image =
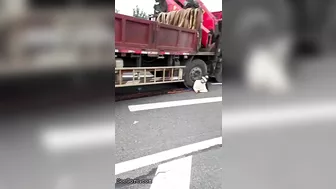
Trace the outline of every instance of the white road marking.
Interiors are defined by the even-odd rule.
[[[316,121],[335,120],[336,110],[336,102],[315,102],[317,103],[290,105],[283,105],[275,107],[271,107],[256,109],[244,110],[236,111],[230,110],[226,112],[222,111],[222,126],[223,132],[234,131],[246,131],[246,129],[266,127],[271,128],[269,127],[291,125],[294,123],[302,123],[301,126],[308,122]]]
[[[43,131],[41,136],[42,141],[41,142],[47,149],[53,152],[64,152],[68,150],[75,150],[93,148],[105,146],[109,146],[113,147],[115,140],[115,130],[112,124],[107,124],[107,126],[98,126],[98,125],[87,127],[83,127],[73,128],[73,126],[69,126],[69,128],[65,129],[56,129],[56,128]]]
[[[164,108],[176,107],[181,106],[191,105],[209,103],[218,102],[222,101],[222,97],[211,97],[209,98],[202,98],[186,100],[170,101],[166,102],[162,102],[145,104],[135,105],[131,105],[129,106],[129,110],[132,112],[148,110]]]
[[[192,156],[190,156],[183,158],[179,159],[159,165],[155,176],[151,185],[150,189],[189,189],[190,187],[191,174],[192,160]]]
[[[119,163],[115,165],[115,175],[117,175],[130,171],[154,164],[166,161],[175,158],[188,154],[209,148],[218,145],[222,144],[222,137],[218,137],[218,138],[211,139],[204,141],[184,146],[165,151],[150,155],[135,159],[124,162]]]
[[[222,85],[222,83],[211,83],[211,85]]]

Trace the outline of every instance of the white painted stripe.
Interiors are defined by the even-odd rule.
[[[233,131],[246,131],[246,129],[250,129],[268,127],[266,128],[280,126],[282,127],[287,126],[291,126],[295,124],[305,125],[305,123],[315,121],[336,120],[336,102],[317,102],[315,103],[291,105],[284,105],[273,107],[245,110],[235,110],[237,111],[229,110],[222,113],[222,127],[224,132]]]
[[[163,54],[170,55],[170,52],[166,52]]]
[[[158,54],[158,52],[148,52],[148,54]]]
[[[183,55],[189,55],[191,53],[183,53]]]
[[[136,52],[132,50],[128,50],[128,53],[134,53]]]
[[[143,167],[162,162],[188,154],[202,150],[222,144],[222,137],[212,139],[192,144],[169,150],[146,156],[139,158],[116,164],[115,167],[115,175],[117,175],[130,171],[138,169]]]
[[[191,174],[192,160],[192,156],[190,156],[183,158],[179,159],[159,165],[155,176],[151,185],[150,189],[189,189],[190,187]]]
[[[211,83],[211,85],[222,85],[222,83]]]
[[[141,51],[141,54],[148,54],[148,52],[146,51]]]
[[[98,126],[96,122],[96,126],[83,126],[83,123],[80,128],[79,126],[74,128],[74,127],[69,125],[69,127],[65,129],[56,129],[58,128],[64,128],[64,126],[53,126],[55,129],[51,129],[43,131],[41,137],[41,142],[46,148],[52,152],[64,152],[70,150],[77,150],[88,149],[105,146],[113,146],[115,138],[115,132],[114,128],[111,124],[107,124],[102,126]]]
[[[163,102],[153,103],[137,105],[131,105],[130,104],[129,109],[131,112],[148,110],[157,109],[174,107],[199,104],[209,103],[218,102],[222,101],[222,97],[211,97],[209,98],[204,98],[185,100],[173,101]]]
[[[117,49],[115,49],[115,52],[119,52],[119,50]]]

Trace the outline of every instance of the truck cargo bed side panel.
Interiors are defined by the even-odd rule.
[[[115,21],[115,42],[116,48],[120,47],[124,49],[152,49],[153,47],[153,27],[154,27],[152,22],[148,20],[131,17],[122,15],[123,16],[119,15],[116,14]]]
[[[156,47],[161,51],[168,51],[189,52],[195,52],[197,47],[197,34],[195,30],[190,30],[169,25],[163,24],[158,24]]]
[[[197,49],[197,31],[165,24],[161,24],[154,21],[147,20],[139,18],[132,17],[120,14],[115,14],[115,48],[119,50],[143,51],[160,52],[170,52],[171,54],[192,53],[196,53]]]

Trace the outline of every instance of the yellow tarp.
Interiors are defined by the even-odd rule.
[[[186,9],[183,9],[166,13],[160,13],[157,18],[158,23],[162,23],[176,26],[190,29],[194,29],[199,30],[201,26],[202,22],[202,18],[203,12],[200,8],[195,9],[190,8]]]

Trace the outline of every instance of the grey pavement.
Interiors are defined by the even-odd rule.
[[[191,182],[190,189],[201,189],[205,188],[214,189],[218,189],[222,188],[223,176],[223,171],[225,170],[222,166],[222,162],[224,158],[224,156],[223,149],[219,148],[219,149],[212,150],[207,152],[197,154],[193,156],[193,162],[191,178]]]
[[[297,60],[298,70],[292,77],[292,82],[291,82],[293,89],[290,93],[283,95],[272,95],[262,92],[254,92],[243,87],[241,83],[237,83],[236,80],[223,82],[223,110],[228,111],[236,109],[242,109],[271,106],[283,104],[304,103],[325,100],[331,100],[335,99],[336,92],[336,88],[333,86],[336,81],[336,76],[335,72],[336,68],[336,63],[335,59],[329,59],[318,57],[313,58],[309,58]]]
[[[231,132],[223,127],[223,148],[226,154],[223,158],[223,188],[238,189],[250,188],[251,189],[265,189],[272,188],[277,189],[286,188],[290,189],[299,188],[313,189],[314,188],[335,188],[335,181],[331,178],[335,173],[335,165],[334,161],[336,154],[334,150],[335,138],[335,119],[330,118],[330,120],[310,119],[308,121],[303,118],[302,120],[294,123],[288,122],[277,127],[271,127],[279,123],[270,124],[265,127],[259,127],[256,125],[250,129],[237,132]],[[248,108],[253,109],[260,109],[273,106],[300,104],[306,105],[315,102],[336,101],[336,89],[334,85],[336,78],[335,72],[336,68],[335,59],[333,60],[322,58],[309,58],[302,61],[293,81],[296,90],[290,94],[282,96],[275,96],[259,93],[254,93],[243,88],[226,83],[223,84],[223,107],[224,111],[229,112],[234,109],[245,110]],[[230,86],[230,90],[224,90]]]
[[[117,119],[116,136],[117,162],[136,158],[211,138],[214,138],[222,135],[221,124],[217,124],[221,119],[221,110],[226,111],[251,109],[288,104],[301,103],[305,104],[313,101],[330,100],[335,99],[336,90],[331,86],[336,80],[336,75],[334,71],[336,67],[332,60],[316,58],[312,59],[300,60],[298,72],[294,76],[292,82],[294,89],[292,93],[276,96],[260,92],[254,92],[246,88],[238,82],[224,81],[222,86],[212,86],[210,92],[199,95],[196,95],[192,92],[177,94],[152,97],[121,102],[116,104],[117,109],[120,113],[116,112]],[[225,168],[222,169],[220,160],[235,161],[229,158],[237,157],[240,153],[232,147],[228,146],[228,149],[232,151],[232,156],[225,157],[220,149],[213,150],[208,152],[200,153],[193,156],[191,188],[221,188],[222,179],[221,175]],[[222,96],[223,102],[221,103],[187,106],[131,113],[128,112],[127,106],[129,105],[167,101],[209,97],[214,97],[216,96]],[[153,178],[157,165],[153,165],[120,175],[123,178]],[[243,137],[248,137],[248,134],[242,135],[241,141],[237,141],[233,139],[234,145],[238,142],[240,149],[250,153],[252,149],[245,149],[243,146],[255,141],[250,138],[245,140]],[[131,185],[129,186],[117,186],[121,188],[150,188],[150,185]],[[230,136],[226,137],[224,133],[225,139],[231,140]],[[231,169],[234,171],[234,166],[227,166]],[[129,132],[129,135],[122,134]],[[247,157],[249,155],[242,152]],[[134,120],[138,123],[133,124]],[[235,173],[231,176],[237,176]],[[238,166],[238,164],[232,164]]]
[[[116,137],[117,163],[137,158],[182,146],[221,136],[221,110],[222,106],[221,102],[205,104],[177,107],[136,112],[130,112],[127,105],[132,105],[159,102],[192,99],[196,98],[215,97],[221,96],[221,86],[212,86],[209,93],[197,94],[193,92],[189,92],[177,94],[171,94],[153,97],[143,98],[134,100],[117,102],[115,105],[116,109]]]
[[[11,188],[15,189],[24,188],[31,189],[63,187],[78,188],[106,188],[111,185],[113,178],[111,178],[111,170],[113,170],[113,161],[115,152],[113,142],[106,145],[79,149],[73,148],[68,151],[58,153],[53,151],[51,146],[47,145],[44,139],[44,134],[48,131],[52,131],[70,133],[72,129],[82,129],[88,127],[100,127],[103,121],[109,128],[113,129],[113,99],[111,93],[91,98],[84,98],[78,90],[75,94],[65,94],[69,92],[62,91],[63,93],[58,92],[45,98],[39,97],[34,99],[31,94],[25,93],[24,99],[20,99],[21,106],[14,108],[18,103],[16,97],[5,103],[11,105],[11,113],[1,114],[0,126],[0,188]],[[6,110],[5,106],[2,106],[2,112]],[[110,136],[113,138],[113,131]],[[67,134],[60,134],[61,137]],[[54,86],[50,82],[50,87]],[[45,88],[48,90],[53,91],[49,88]],[[72,133],[76,135],[76,131]]]
[[[214,189],[218,189],[222,188],[222,172],[223,170],[221,165],[224,155],[220,147],[215,149],[211,150],[200,153],[194,154],[192,157],[191,180],[190,181],[190,189],[201,189],[205,188]],[[155,164],[147,167],[141,168],[137,170],[122,174],[117,176],[117,178],[126,179],[126,178],[139,179],[153,179],[155,175],[155,172],[159,164]],[[150,189],[151,184],[131,184],[127,185],[116,185],[116,189]]]
[[[19,102],[8,92],[14,90],[10,86],[2,91],[2,95],[6,94],[6,101],[1,102],[2,112],[7,109],[11,109],[11,114],[2,114],[0,122],[0,155],[1,169],[0,187],[9,188],[51,188],[58,183],[72,183],[75,188],[104,188],[111,185],[112,180],[113,160],[117,163],[205,140],[222,136],[222,108],[226,111],[267,106],[286,103],[306,103],[317,100],[335,99],[336,61],[323,59],[310,59],[303,61],[311,63],[303,64],[294,82],[296,91],[289,95],[276,97],[260,93],[254,93],[245,89],[240,85],[224,81],[222,86],[210,86],[210,93],[197,94],[190,92],[137,99],[114,103],[111,92],[104,91],[105,95],[89,95],[83,99],[83,94],[95,93],[98,89],[94,88],[88,91],[80,90],[71,95],[51,90],[51,87],[32,101],[25,95],[21,95],[22,108],[13,108]],[[218,188],[221,182],[220,177],[220,172],[225,170],[225,166],[220,170],[220,160],[234,161],[240,153],[247,157],[253,149],[263,150],[262,144],[266,144],[268,136],[274,136],[277,142],[265,148],[279,157],[284,154],[295,153],[300,157],[297,162],[309,157],[299,169],[303,173],[310,174],[305,168],[309,167],[309,162],[316,160],[314,165],[318,165],[319,154],[324,154],[325,158],[321,164],[324,168],[329,167],[328,162],[332,162],[335,157],[332,149],[334,141],[333,129],[334,123],[327,123],[323,130],[319,130],[323,124],[313,125],[306,130],[297,130],[291,135],[278,131],[261,136],[257,134],[248,138],[247,133],[239,137],[231,136],[238,140],[232,145],[238,145],[237,148],[227,146],[227,154],[232,154],[232,157],[224,156],[219,148],[193,155],[192,177],[191,188]],[[116,152],[113,145],[103,148],[62,155],[55,155],[46,150],[41,143],[40,138],[41,131],[48,128],[61,129],[71,126],[90,126],[104,122],[113,124],[113,116],[115,112],[115,132]],[[179,107],[137,112],[129,112],[127,105],[209,97],[223,96],[223,102]],[[150,177],[158,165],[153,165],[121,175],[123,177]],[[34,95],[52,83],[46,82],[44,86],[24,87],[28,91],[34,91]],[[276,147],[291,146],[300,136],[304,135],[297,148],[276,150]],[[326,179],[333,174],[321,174]],[[230,168],[234,169],[238,164],[232,163]],[[252,148],[245,152],[247,144]],[[109,88],[110,82],[105,86],[99,88]],[[317,145],[313,140],[323,142]],[[133,188],[139,188],[141,185],[134,185]],[[261,140],[252,141],[253,137]],[[246,173],[246,179],[251,174]],[[47,100],[41,97],[48,96]],[[71,85],[67,90],[72,90]]]
[[[167,108],[136,112],[129,112],[128,105],[144,104],[149,103],[162,102],[192,99],[212,97],[220,97],[222,92],[222,85],[216,86],[209,85],[209,93],[197,94],[193,92],[187,92],[175,94],[169,94],[157,96],[117,102],[115,105],[116,109],[116,150],[117,163],[138,158],[145,156],[191,144],[222,136],[221,127],[221,118],[222,102]],[[221,183],[220,174],[219,149],[212,149],[208,151],[193,155],[192,172],[191,188],[201,188],[207,186],[207,188],[220,188]],[[153,178],[158,164],[155,164],[116,176],[119,178],[145,178],[149,179]],[[117,185],[116,188],[150,188],[150,185]]]

